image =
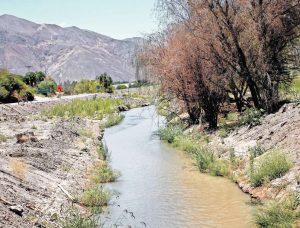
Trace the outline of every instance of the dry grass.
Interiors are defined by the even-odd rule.
[[[24,162],[20,160],[19,160],[14,159],[10,161],[10,167],[13,175],[21,179],[21,180],[25,180],[28,168],[27,164]]]

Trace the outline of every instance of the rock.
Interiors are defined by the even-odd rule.
[[[144,103],[140,106],[145,107],[150,106],[150,103]]]
[[[119,112],[121,112],[128,111],[128,107],[123,105],[122,105],[118,107]]]
[[[24,211],[23,207],[19,205],[15,205],[17,206],[13,206],[9,207],[9,210],[22,217],[22,215]]]
[[[16,135],[17,141],[17,143],[25,143],[30,141],[32,142],[36,142],[38,141],[36,137],[35,137],[33,132],[27,132],[25,133],[21,133]]]

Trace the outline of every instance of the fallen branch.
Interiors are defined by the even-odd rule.
[[[58,186],[69,199],[70,200],[73,202],[76,200],[62,187],[59,183]]]

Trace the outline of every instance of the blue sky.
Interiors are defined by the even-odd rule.
[[[157,23],[153,11],[156,0],[0,0],[0,15],[5,14],[9,14],[39,23],[45,23],[56,24],[64,27],[67,26],[76,26],[81,28],[90,30],[119,39],[127,38],[136,36],[140,36],[146,33],[151,33],[155,31],[157,27]]]

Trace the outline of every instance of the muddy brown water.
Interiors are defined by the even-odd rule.
[[[113,204],[109,208],[109,213],[102,219],[107,227],[118,225],[125,227],[181,228],[186,227],[196,228],[201,227],[224,227],[233,228],[254,227],[252,221],[252,210],[248,203],[250,199],[248,195],[242,193],[238,187],[227,179],[214,177],[200,173],[191,160],[186,154],[174,150],[160,141],[156,133],[158,129],[163,123],[158,118],[154,107],[134,109],[126,113],[124,121],[119,125],[106,130],[104,138],[111,154],[110,158],[112,167],[120,171],[122,175],[118,182],[107,185],[118,196],[113,199]]]

